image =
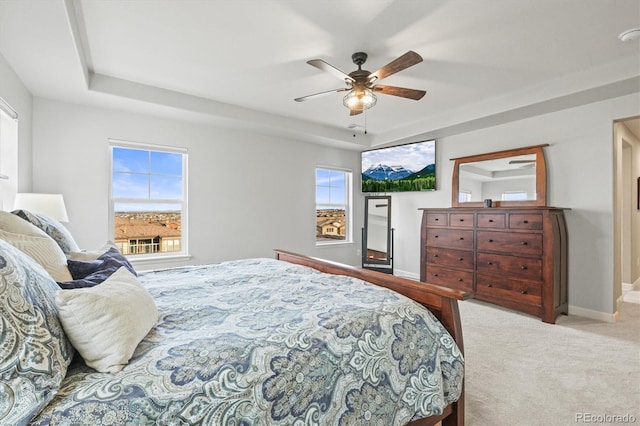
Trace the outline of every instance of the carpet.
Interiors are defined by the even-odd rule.
[[[463,327],[465,358],[466,426],[517,426],[631,423],[640,424],[640,304],[622,303],[619,322],[607,323],[576,316],[560,316],[555,325],[545,324],[537,318],[479,301],[470,300],[459,303]]]

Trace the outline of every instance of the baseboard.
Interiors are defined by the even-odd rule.
[[[394,271],[394,275],[404,278],[405,278],[411,279],[419,282],[420,278],[419,274],[414,273],[402,270],[395,269]]]
[[[592,319],[612,323],[616,323],[617,313],[608,313],[586,309],[581,307],[569,305],[569,314],[588,318]]]

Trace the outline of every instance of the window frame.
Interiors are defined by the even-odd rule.
[[[505,191],[501,193],[501,200],[504,201],[526,201],[527,199],[528,192],[525,190],[508,190],[510,191]],[[509,197],[515,195],[516,195],[516,194],[524,198],[519,198],[513,199]]]
[[[353,171],[350,169],[331,166],[316,165],[314,169],[314,210],[315,214],[314,221],[315,225],[314,230],[314,236],[315,246],[319,247],[349,244],[353,244],[353,223],[352,219],[353,193]],[[345,189],[345,202],[344,207],[345,211],[345,236],[344,240],[319,241],[316,234],[317,222],[318,201],[317,197],[318,181],[318,170],[323,170],[333,172],[339,172],[344,173]],[[327,205],[334,206],[334,204],[322,203],[322,205]],[[342,204],[335,204],[338,208],[343,206]]]
[[[17,112],[0,96],[0,208],[10,212],[13,208],[15,196],[18,191],[18,169],[19,131],[19,117]]]
[[[137,142],[114,139],[108,139],[109,166],[108,223],[108,234],[114,239],[115,223],[115,203],[124,203],[152,204],[167,203],[179,203],[181,206],[180,222],[181,230],[180,242],[181,251],[134,254],[126,254],[133,261],[189,257],[188,246],[188,170],[188,149],[184,147],[162,145],[142,142]],[[120,148],[167,153],[182,154],[182,200],[178,202],[176,199],[160,199],[150,198],[148,199],[113,197],[113,148]]]

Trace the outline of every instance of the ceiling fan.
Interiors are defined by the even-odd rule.
[[[409,51],[373,73],[362,69],[362,65],[366,62],[368,55],[363,52],[357,52],[352,55],[353,62],[358,66],[357,70],[347,74],[320,59],[307,60],[308,64],[327,72],[339,78],[345,82],[347,87],[331,90],[297,98],[294,101],[301,102],[313,98],[336,92],[348,92],[343,101],[344,106],[348,108],[351,116],[359,114],[375,105],[377,101],[376,93],[396,96],[415,100],[419,100],[425,95],[427,91],[376,84],[376,82],[423,61],[422,57],[415,52]]]

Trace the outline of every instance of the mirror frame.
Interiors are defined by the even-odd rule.
[[[362,240],[362,259],[363,267],[365,268],[385,266],[389,267],[392,263],[391,232],[391,196],[365,196],[365,213]],[[367,254],[368,247],[367,246],[369,226],[369,201],[373,200],[384,200],[387,204],[387,227],[386,246],[387,250],[386,255],[386,260],[372,260],[368,259]]]
[[[512,201],[492,200],[492,207],[500,207],[541,206],[546,206],[546,166],[543,148],[549,144],[538,145],[513,149],[451,159],[454,163],[452,178],[452,199],[451,203],[452,207],[484,207],[483,202],[459,202],[459,179],[460,165],[466,163],[504,158],[508,157],[532,154],[536,154],[536,200]]]

